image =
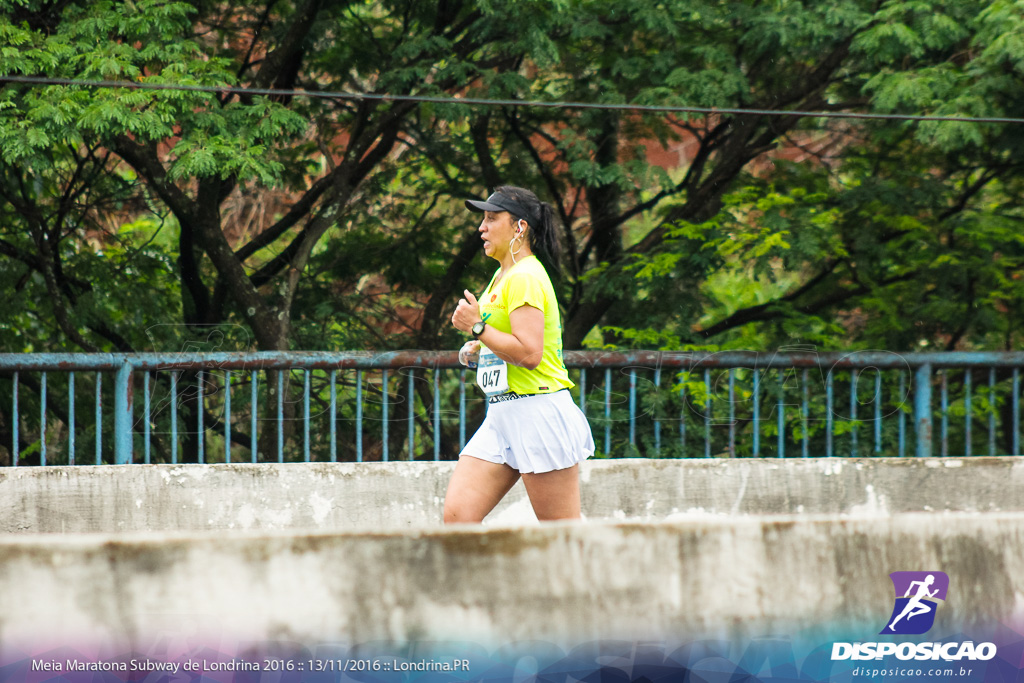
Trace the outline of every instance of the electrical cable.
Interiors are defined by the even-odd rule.
[[[273,89],[232,86],[200,86],[126,81],[86,80],[27,76],[0,75],[0,84],[7,82],[37,85],[58,85],[97,88],[121,88],[145,90],[170,90],[224,94],[303,97],[323,99],[366,100],[483,106],[498,106],[565,109],[591,109],[667,113],[683,113],[707,115],[718,114],[768,116],[791,116],[803,118],[819,118],[908,121],[915,122],[954,122],[980,124],[1024,124],[1024,118],[1004,117],[978,117],[814,111],[628,104],[499,99],[358,93],[338,91],[313,91],[301,89]]]

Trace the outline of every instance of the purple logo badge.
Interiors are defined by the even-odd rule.
[[[945,573],[938,571],[901,571],[889,574],[895,589],[895,602],[893,612],[881,634],[890,634],[913,635],[926,633],[933,625],[938,601],[946,599],[950,579]]]

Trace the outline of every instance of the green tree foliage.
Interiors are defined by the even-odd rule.
[[[0,319],[0,348],[11,351],[201,349],[215,330],[220,349],[452,348],[460,341],[447,322],[458,292],[481,285],[489,269],[461,200],[507,182],[533,187],[556,208],[564,229],[565,344],[682,348],[768,348],[796,342],[827,348],[1013,348],[1019,341],[1022,173],[1020,124],[810,118],[786,112],[819,111],[981,117],[1024,117],[1024,11],[1010,0],[839,0],[827,3],[737,0],[534,2],[277,0],[272,2],[0,0],[0,74],[241,89],[209,92],[3,83],[0,89],[0,285],[9,297]],[[400,100],[266,95],[267,88],[322,92],[751,109],[777,113],[695,114],[553,107],[477,106]],[[651,162],[653,152],[687,149],[678,167]]]

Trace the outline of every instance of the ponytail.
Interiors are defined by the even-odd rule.
[[[556,227],[553,208],[547,202],[541,202],[539,211],[540,217],[538,226],[531,233],[531,248],[541,262],[551,279],[557,283],[561,282],[562,278],[560,259],[561,248]]]

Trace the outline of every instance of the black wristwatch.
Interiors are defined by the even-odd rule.
[[[472,325],[471,331],[474,338],[478,338],[483,332],[487,323],[480,321]]]

